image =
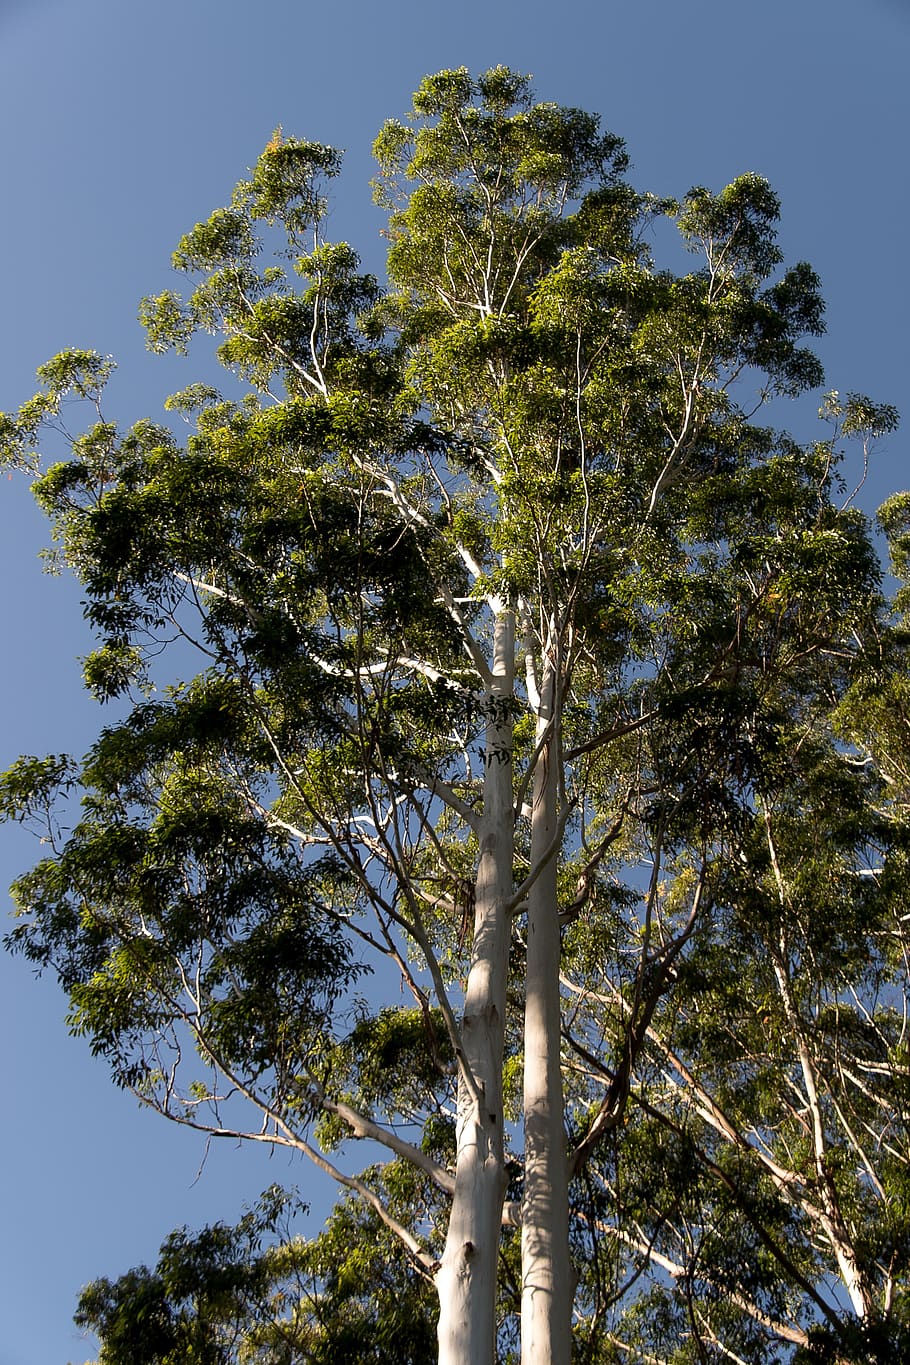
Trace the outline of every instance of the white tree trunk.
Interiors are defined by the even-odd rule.
[[[474,936],[462,1027],[465,1069],[459,1080],[455,1187],[444,1253],[436,1279],[440,1305],[438,1336],[440,1365],[493,1365],[496,1354],[496,1297],[502,1212],[505,1189],[502,1082],[503,1048],[511,919],[506,907],[512,892],[513,856],[512,721],[510,705],[514,682],[514,618],[511,611],[502,608],[495,621],[493,672],[487,723],[483,812],[475,893]]]
[[[560,1061],[560,1000],[559,987],[560,935],[557,904],[557,859],[553,845],[557,827],[557,806],[559,747],[556,731],[556,675],[551,661],[544,659],[537,733],[539,753],[532,800],[531,874],[543,864],[528,894],[524,1080],[525,1178],[522,1218],[522,1282],[521,1365],[569,1365],[571,1346],[572,1275],[569,1261],[567,1168],[563,1094]]]

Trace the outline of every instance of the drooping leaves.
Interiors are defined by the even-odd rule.
[[[906,951],[906,630],[887,617],[876,550],[844,473],[843,437],[869,444],[896,427],[895,410],[853,394],[824,399],[828,436],[804,446],[756,418],[763,401],[818,386],[822,370],[802,342],[824,326],[818,279],[806,263],[783,268],[776,194],[755,174],[672,201],[634,191],[622,142],[586,112],[535,102],[526,78],[499,67],[479,77],[447,70],[421,84],[407,122],[388,122],[377,140],[378,198],[389,208],[389,289],[364,272],[352,247],[325,239],[326,187],[341,165],[335,150],[276,133],[230,203],[183,237],[173,259],[189,288],[142,303],[151,350],[186,352],[202,333],[215,334],[227,390],[192,382],[166,405],[190,424],[188,439],[146,420],[121,433],[102,410],[112,363],[86,351],[66,351],[40,370],[42,392],[0,425],[3,460],[29,469],[64,403],[88,404],[88,424],[34,487],[84,593],[99,647],[84,663],[87,687],[125,707],[83,761],[23,759],[2,781],[4,813],[39,825],[48,856],[18,882],[13,946],[57,972],[71,998],[71,1021],[147,1104],[208,1132],[267,1137],[313,1156],[362,1202],[340,1208],[329,1244],[260,1256],[249,1228],[176,1236],[157,1268],[93,1287],[80,1310],[115,1365],[147,1322],[143,1359],[397,1359],[422,1358],[432,1315],[402,1265],[431,1271],[441,1253],[466,1112],[481,1091],[466,1060],[464,993],[486,971],[485,860],[498,848],[511,891],[495,907],[510,943],[507,987],[478,1013],[503,1035],[495,1080],[509,1121],[496,1177],[505,1205],[497,1329],[504,1356],[514,1347],[521,1280],[514,1224],[524,1193],[520,1087],[528,896],[554,861],[561,958],[554,963],[572,1192],[569,1237],[579,1273],[577,1340],[589,1359],[778,1360],[900,1340],[907,1314]],[[669,217],[696,258],[688,274],[660,268],[649,246],[655,216]],[[907,570],[907,500],[900,494],[881,513],[898,574]],[[390,1164],[348,1175],[345,1144],[366,1137],[385,1147]],[[556,764],[551,841],[534,836],[541,774]],[[378,1228],[405,1247],[401,1264],[380,1268],[363,1247]],[[271,1328],[299,1311],[285,1357]],[[511,773],[505,799],[490,773]]]

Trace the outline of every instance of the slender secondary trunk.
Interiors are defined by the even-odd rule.
[[[835,1256],[841,1276],[855,1314],[862,1321],[868,1320],[875,1312],[875,1290],[857,1252],[856,1245],[843,1213],[837,1188],[829,1166],[829,1154],[815,1069],[791,986],[786,959],[786,945],[782,942],[779,954],[772,954],[772,961],[780,993],[798,1052],[808,1106],[808,1117],[812,1129],[816,1183],[815,1192],[822,1211],[820,1226]]]
[[[829,1166],[829,1152],[815,1066],[806,1038],[798,1006],[792,989],[786,937],[782,929],[779,944],[770,953],[779,992],[798,1053],[807,1103],[807,1117],[811,1127],[816,1178],[816,1193],[822,1212],[820,1225],[834,1254],[855,1314],[863,1322],[874,1314],[876,1301],[874,1287],[863,1266],[841,1207],[838,1190]],[[777,855],[770,812],[765,810],[766,836],[781,905],[785,914],[789,909],[789,898]]]
[[[465,1071],[459,1078],[455,1187],[444,1253],[436,1279],[440,1303],[438,1336],[440,1365],[493,1365],[496,1352],[496,1291],[503,1202],[506,1184],[504,1161],[502,1074],[510,927],[507,905],[512,891],[513,854],[512,721],[510,708],[514,681],[514,616],[505,608],[497,616],[494,629],[493,675],[487,720],[483,811],[475,895],[474,936],[462,1027]]]
[[[559,746],[556,731],[556,675],[552,661],[544,659],[537,733],[539,756],[532,791],[531,871],[541,868],[528,895],[524,1081],[525,1177],[522,1217],[522,1272],[521,1365],[570,1365],[572,1284],[568,1245],[568,1198],[564,1106],[560,1060],[560,998],[559,989],[560,935],[557,905],[557,859],[553,845],[556,836]]]

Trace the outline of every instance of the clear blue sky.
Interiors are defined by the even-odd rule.
[[[194,377],[191,366],[148,356],[135,314],[139,297],[169,286],[168,256],[180,235],[225,200],[275,128],[348,149],[332,230],[355,245],[372,269],[382,270],[381,221],[369,200],[370,142],[386,116],[401,114],[421,76],[442,67],[508,65],[533,73],[539,97],[595,110],[629,145],[638,186],[675,195],[696,183],[718,188],[744,169],[767,175],[784,199],[782,241],[789,259],[809,258],[820,272],[828,304],[828,334],[820,348],[831,387],[863,390],[910,413],[907,364],[910,82],[910,0],[565,0],[551,6],[532,0],[336,0],[335,4],[298,0],[156,0],[0,0],[0,136],[5,202],[0,227],[0,409],[11,409],[32,393],[34,368],[66,345],[90,346],[118,357],[115,417],[160,417],[162,398]],[[227,1146],[212,1152],[198,1180],[202,1140],[139,1111],[131,1097],[112,1090],[104,1066],[65,1033],[63,998],[51,981],[35,983],[26,964],[4,957],[0,963],[2,1249],[0,1253],[0,1365],[80,1365],[95,1353],[70,1323],[76,1294],[85,1281],[151,1259],[172,1227],[235,1216],[272,1179],[298,1183],[324,1213],[328,1191],[303,1165]],[[102,717],[80,693],[77,657],[89,649],[73,585],[42,576],[36,557],[45,533],[22,482],[0,484],[1,583],[0,767],[22,752],[85,751]],[[905,441],[899,434],[879,456],[864,497],[868,508],[910,481]],[[14,829],[0,841],[0,883],[7,884],[38,852]],[[811,404],[787,419],[794,433],[811,436]]]

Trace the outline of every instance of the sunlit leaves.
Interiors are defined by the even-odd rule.
[[[88,688],[123,707],[83,761],[22,759],[0,785],[4,813],[38,825],[49,855],[17,883],[16,948],[56,972],[71,995],[71,1021],[147,1104],[210,1132],[236,1131],[344,1159],[352,1133],[386,1143],[390,1159],[351,1184],[366,1203],[341,1206],[323,1239],[258,1251],[258,1225],[176,1237],[156,1269],[92,1288],[81,1309],[118,1365],[142,1322],[152,1360],[424,1360],[434,1314],[402,1261],[377,1263],[372,1241],[397,1235],[426,1274],[441,1247],[460,1114],[473,1094],[459,1017],[468,971],[490,966],[473,934],[482,858],[505,849],[497,899],[509,985],[485,1010],[505,1039],[501,1076],[514,1153],[498,1173],[511,1201],[522,1200],[520,1112],[528,898],[554,858],[562,1017],[581,1347],[591,1357],[782,1360],[820,1315],[833,1333],[842,1308],[829,1289],[853,1257],[867,1279],[850,1293],[906,1313],[890,1274],[908,1244],[904,994],[908,795],[906,637],[887,615],[870,527],[848,497],[841,440],[860,437],[865,453],[897,424],[895,410],[852,393],[824,400],[827,438],[802,445],[756,416],[765,400],[819,384],[819,361],[801,343],[824,326],[818,279],[807,264],[782,267],[776,194],[754,173],[676,203],[632,189],[623,144],[584,111],[535,101],[527,77],[501,68],[445,71],[422,82],[406,122],[388,122],[377,140],[380,200],[389,208],[389,290],[363,271],[353,247],[325,239],[326,191],[341,155],[277,131],[231,200],[181,239],[173,263],[190,283],[142,303],[150,348],[185,352],[200,333],[214,335],[226,388],[193,381],[167,401],[186,438],[147,420],[121,432],[100,407],[111,363],[91,352],[67,351],[40,370],[41,392],[0,424],[3,458],[29,468],[45,427],[70,450],[35,482],[100,642],[84,664]],[[502,1352],[514,1345],[517,1238],[500,1244]],[[657,261],[655,216],[675,224],[695,259],[677,274]],[[881,511],[897,573],[910,563],[906,497]],[[534,844],[535,796],[543,770],[556,773],[552,844]],[[543,678],[554,679],[553,719],[544,726]],[[493,771],[515,776],[487,807]],[[515,660],[495,653],[515,624]]]

